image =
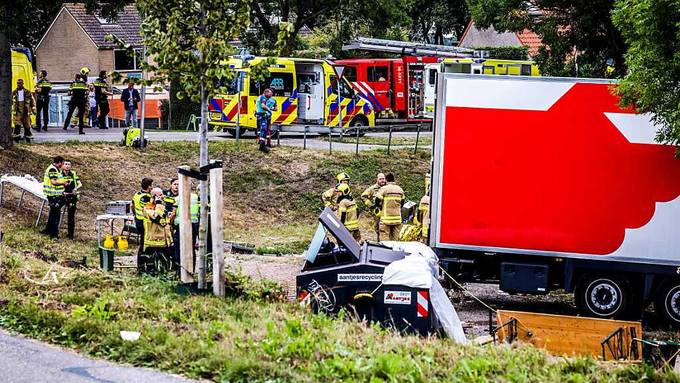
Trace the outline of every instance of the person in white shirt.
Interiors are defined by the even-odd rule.
[[[90,127],[94,127],[97,123],[97,105],[94,87],[93,85],[89,85],[88,101],[89,103],[89,125]]]

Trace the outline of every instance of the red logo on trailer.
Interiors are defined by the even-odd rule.
[[[651,237],[659,223],[680,218],[680,161],[674,158],[676,148],[651,142],[655,128],[650,124],[640,124],[638,114],[622,109],[608,84],[549,82],[499,84],[506,87],[516,86],[515,93],[485,93],[474,87],[471,80],[457,80],[456,85],[471,85],[465,96],[469,99],[478,97],[479,103],[465,101],[462,91],[451,91],[453,102],[447,93],[443,164],[439,243],[602,255],[622,253],[635,257],[638,249],[659,247],[672,236],[666,233],[658,240]],[[532,94],[527,85],[550,94],[546,96]],[[680,235],[680,226],[675,224],[676,236]],[[534,107],[545,102],[545,107]]]

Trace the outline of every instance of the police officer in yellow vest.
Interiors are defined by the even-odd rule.
[[[376,183],[364,190],[364,191],[361,195],[361,199],[365,206],[369,209],[373,205],[376,194],[380,188],[386,184],[385,175],[382,173],[378,173]],[[376,208],[373,213],[374,219],[374,228],[376,235],[377,241],[380,241],[379,220],[380,222],[379,214],[380,210]]]
[[[132,198],[132,202],[135,218],[135,225],[139,240],[139,244],[138,255],[142,253],[144,248],[144,207],[151,202],[151,196],[150,192],[152,188],[153,180],[149,178],[144,178],[141,182],[141,190],[134,194]]]
[[[61,209],[64,204],[64,190],[65,186],[69,181],[64,179],[61,171],[64,161],[63,157],[59,156],[54,156],[52,165],[49,165],[45,171],[43,181],[43,192],[48,201],[49,207],[49,211],[47,225],[45,229],[42,233],[48,235],[52,238],[57,238],[60,220]]]
[[[30,115],[35,112],[35,103],[32,92],[24,87],[23,79],[18,79],[16,88],[12,93],[12,105],[14,128],[12,137],[15,142],[21,141],[21,129],[23,126],[24,134],[23,138],[29,143],[32,137]]]
[[[75,223],[75,215],[78,201],[80,200],[80,194],[79,189],[83,186],[76,172],[72,168],[72,163],[68,160],[64,160],[62,168],[62,178],[69,181],[64,188],[64,204],[67,209],[67,238],[74,239]]]
[[[41,70],[40,75],[35,87],[37,98],[36,130],[40,131],[42,124],[42,129],[46,132],[49,121],[49,113],[50,93],[53,86],[47,78],[47,70]]]
[[[357,204],[352,197],[350,187],[348,184],[341,184],[337,187],[339,195],[337,198],[337,213],[341,221],[357,242],[361,242],[361,237],[359,225]]]
[[[84,113],[86,106],[88,87],[85,81],[87,77],[80,74],[76,74],[74,80],[69,87],[69,93],[71,97],[68,103],[68,110],[66,118],[64,122],[63,130],[67,130],[72,116],[75,110],[77,110],[79,134],[85,134],[83,130],[84,126],[83,117],[84,119]]]
[[[324,208],[329,207],[333,210],[337,210],[336,200],[336,196],[338,192],[338,185],[345,184],[349,185],[350,177],[347,173],[343,172],[337,174],[336,178],[338,183],[336,186],[329,189],[324,192],[321,197],[323,204]]]
[[[405,199],[405,195],[403,189],[396,184],[394,175],[389,172],[386,176],[387,184],[379,189],[375,197],[374,207],[380,208],[380,236],[381,240],[398,241],[402,224],[401,209]]]
[[[171,229],[172,224],[169,214],[166,210],[166,205],[163,199],[163,191],[159,188],[153,188],[151,191],[151,201],[144,208],[144,249],[142,254],[138,256],[137,261],[138,271],[144,273],[155,273],[163,271],[169,271],[172,266],[171,262],[173,241]],[[160,265],[161,271],[155,266]]]

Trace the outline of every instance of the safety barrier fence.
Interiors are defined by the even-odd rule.
[[[276,140],[280,147],[281,133],[290,134],[302,134],[303,145],[302,148],[307,149],[310,138],[318,139],[319,136],[327,138],[328,144],[328,150],[331,155],[334,149],[333,145],[342,144],[354,143],[355,149],[355,154],[359,155],[361,145],[371,146],[371,148],[385,148],[388,155],[393,148],[405,149],[403,148],[412,148],[414,154],[420,149],[427,148],[430,143],[423,143],[423,137],[421,133],[432,131],[431,124],[420,123],[418,124],[388,125],[382,125],[370,127],[354,127],[343,129],[336,126],[306,125],[289,125],[285,126],[277,125],[272,125],[272,135]],[[378,141],[381,137],[372,136],[370,139],[376,140],[377,144],[369,142],[365,143],[360,142],[366,133],[375,133],[377,132],[388,133],[386,145]],[[397,137],[403,133],[412,133],[416,133],[413,143],[403,144],[394,144],[393,137]],[[237,135],[237,141],[241,138]]]

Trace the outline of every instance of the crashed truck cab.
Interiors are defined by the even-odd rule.
[[[318,227],[309,247],[303,267],[296,277],[297,296],[301,303],[315,312],[336,313],[343,309],[352,315],[356,314],[359,319],[379,323],[403,333],[414,333],[426,335],[442,328],[448,333],[451,321],[460,326],[457,316],[436,277],[436,258],[429,260],[385,245],[366,241],[359,244],[339,220],[333,211],[327,208],[321,214]],[[444,296],[446,303],[437,305],[440,309],[435,313],[432,294],[434,288]],[[461,329],[455,338],[465,339]]]

